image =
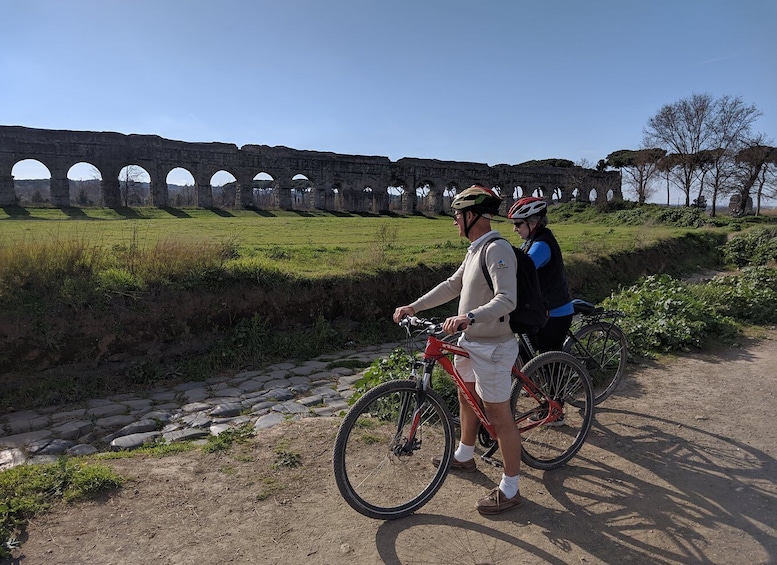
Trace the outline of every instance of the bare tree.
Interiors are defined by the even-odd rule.
[[[676,185],[685,193],[685,205],[689,207],[691,190],[695,184],[701,184],[700,197],[703,191],[704,180],[711,169],[710,154],[705,152],[724,149],[721,159],[727,155],[731,158],[735,149],[749,136],[752,124],[762,114],[753,106],[746,106],[741,99],[727,96],[717,99],[708,94],[694,94],[690,97],[662,107],[656,115],[650,118],[644,130],[645,146],[663,148],[673,154],[673,167],[662,169],[669,175],[674,176]]]
[[[145,172],[142,168],[135,165],[128,165],[123,169],[119,179],[120,183],[120,190],[123,206],[127,207],[131,204],[142,204],[141,184]]]
[[[771,178],[770,170],[777,165],[777,148],[767,145],[763,135],[759,134],[752,139],[748,145],[737,153],[736,158],[737,169],[736,174],[737,188],[735,193],[739,196],[738,208],[732,211],[736,215],[744,215],[747,209],[747,204],[751,197],[752,188],[756,187],[758,199],[758,206],[756,210],[756,216],[760,211],[760,199],[764,189]]]
[[[666,154],[666,150],[654,148],[646,148],[635,150],[620,150],[609,154],[605,160],[605,165],[620,169],[626,183],[632,190],[640,205],[644,204],[655,191],[655,187],[652,181],[660,171],[658,164]]]

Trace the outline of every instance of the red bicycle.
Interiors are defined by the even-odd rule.
[[[438,321],[409,316],[399,323],[407,329],[407,349],[413,360],[410,379],[385,382],[368,391],[352,406],[341,424],[336,438],[333,457],[334,473],[339,491],[349,505],[363,515],[378,519],[397,519],[413,513],[429,501],[442,485],[449,471],[455,443],[454,419],[441,395],[432,388],[432,375],[436,365],[450,376],[480,419],[481,429],[493,439],[497,436],[478,399],[469,392],[452,362],[451,355],[467,356],[467,352],[453,341],[455,337],[437,338],[443,329]],[[514,365],[511,403],[516,424],[522,435],[521,459],[526,465],[543,470],[557,469],[567,463],[582,447],[592,422],[594,407],[592,387],[586,369],[574,356],[559,350],[537,355],[520,369]],[[415,356],[418,336],[427,334],[421,361]],[[489,460],[498,447],[496,441],[484,442],[489,448],[481,457]],[[432,464],[432,457],[441,458],[439,467]]]

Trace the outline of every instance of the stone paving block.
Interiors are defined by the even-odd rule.
[[[238,403],[225,403],[217,405],[210,413],[210,416],[215,417],[230,417],[239,415],[243,408],[242,404]]]
[[[4,417],[0,419],[0,421],[11,422],[17,420],[21,421],[25,421],[39,417],[40,413],[36,411],[28,410],[24,411],[14,412],[10,412],[2,416]]]
[[[62,439],[52,439],[48,438],[32,442],[27,445],[27,451],[32,455],[59,455],[65,453],[68,449],[74,445],[73,441]]]
[[[347,411],[350,407],[347,401],[340,399],[336,399],[334,400],[326,402],[326,406],[330,407],[339,412],[339,411],[343,410]]]
[[[117,438],[111,441],[110,446],[111,450],[116,451],[124,449],[135,449],[143,446],[144,444],[153,442],[156,438],[161,436],[161,432],[157,431],[152,432],[139,433]]]
[[[321,387],[317,387],[311,390],[311,394],[316,394],[321,395],[325,397],[338,396],[338,392],[331,386],[323,386]]]
[[[272,370],[267,373],[268,381],[271,380],[284,379],[288,374],[288,369],[286,370]]]
[[[109,443],[114,439],[118,437],[129,435],[136,433],[143,433],[157,430],[158,426],[158,422],[152,419],[144,419],[130,423],[119,430],[105,437],[104,442]]]
[[[112,403],[99,405],[88,409],[85,416],[100,418],[119,415],[128,413],[127,407],[123,405],[114,403]]]
[[[254,429],[258,431],[259,430],[266,429],[274,426],[284,421],[285,421],[285,417],[281,414],[277,412],[271,412],[260,417],[254,425]]]
[[[38,430],[24,433],[0,437],[0,447],[12,448],[15,447],[23,447],[33,441],[47,438],[52,436],[51,430]]]
[[[290,391],[296,394],[303,394],[307,393],[310,389],[310,386],[307,384],[296,384],[289,387]]]
[[[74,446],[67,450],[67,454],[71,456],[82,456],[94,454],[98,451],[95,447],[87,444],[80,444]]]
[[[323,399],[323,395],[312,395],[314,396],[309,396],[297,399],[296,402],[308,407],[316,405],[322,403]]]
[[[151,399],[129,399],[121,402],[123,404],[132,410],[144,410],[150,407],[153,403]]]
[[[180,419],[187,426],[193,428],[200,428],[209,427],[212,422],[212,418],[204,413],[188,414]]]
[[[189,402],[196,402],[201,401],[206,399],[210,396],[210,392],[204,388],[198,388],[185,391],[182,393],[184,398]]]
[[[304,384],[309,384],[311,379],[307,376],[292,376],[287,379],[289,383],[293,385]]]
[[[273,409],[273,410],[284,413],[293,414],[307,414],[309,410],[308,407],[301,404],[292,400],[290,400],[277,405]]]
[[[326,364],[322,363],[318,363],[319,366],[309,364],[305,364],[297,367],[292,368],[289,372],[294,375],[309,375],[313,373],[326,366]]]
[[[207,403],[200,402],[193,403],[187,404],[181,407],[182,412],[188,413],[210,409],[211,405]]]
[[[167,423],[171,420],[172,416],[171,412],[167,410],[162,410],[158,409],[143,414],[142,419],[145,420],[151,420],[158,421],[162,423]]]
[[[49,424],[49,418],[45,417],[38,416],[28,419],[15,419],[7,422],[2,426],[10,435],[33,431],[43,428]]]
[[[86,409],[77,409],[61,412],[55,412],[50,415],[50,419],[56,421],[68,420],[75,419],[79,419],[86,414]]]
[[[74,439],[79,438],[94,428],[94,424],[90,421],[82,420],[76,420],[67,422],[59,426],[52,428],[52,432],[56,435],[64,439]]]
[[[210,434],[209,430],[190,428],[189,429],[179,430],[163,434],[163,439],[169,443],[178,442],[197,439],[206,437]]]
[[[258,379],[251,379],[249,380],[243,381],[235,384],[236,387],[242,391],[242,393],[247,393],[254,392],[262,390],[265,382]]]
[[[266,382],[264,385],[264,389],[269,391],[278,388],[287,388],[292,384],[289,380],[285,379],[276,379]]]
[[[225,387],[218,390],[214,390],[214,393],[210,395],[213,397],[238,397],[244,393],[242,389],[235,387]]]
[[[163,392],[154,393],[151,397],[151,400],[155,402],[166,402],[175,400],[178,394],[174,391],[165,391]]]
[[[287,371],[295,367],[295,364],[287,362],[282,363],[278,363],[270,366],[267,369],[268,372],[279,371]]]
[[[277,401],[283,401],[292,399],[295,395],[287,389],[273,389],[268,391],[267,398],[270,399],[274,399]]]
[[[258,403],[251,406],[251,412],[255,413],[262,410],[268,410],[272,408],[276,403],[275,401],[263,401]]]
[[[95,421],[95,425],[102,428],[112,428],[120,426],[124,426],[133,422],[137,419],[131,415],[118,415],[116,416],[110,416],[103,418],[98,419]]]
[[[0,471],[6,470],[23,464],[27,461],[27,457],[21,449],[17,448],[12,448],[10,449],[0,449]]]

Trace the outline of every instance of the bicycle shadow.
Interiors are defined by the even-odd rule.
[[[530,542],[490,526],[465,519],[435,514],[414,514],[402,520],[387,521],[379,526],[376,533],[376,547],[382,562],[387,565],[399,565],[410,562],[427,563],[516,563],[521,562],[516,553],[516,549],[521,549],[541,559],[543,563],[563,564],[567,561],[537,548]],[[421,538],[424,543],[408,542],[406,537]]]
[[[683,425],[674,420],[622,410],[607,410],[618,419],[630,418],[635,424],[617,424],[626,429],[624,434],[596,422],[585,447],[578,455],[574,467],[542,474],[542,483],[551,495],[570,515],[585,519],[595,536],[576,539],[560,538],[559,520],[543,521],[543,513],[532,517],[532,521],[545,527],[547,537],[555,543],[575,543],[605,560],[615,552],[631,551],[633,555],[622,561],[660,563],[715,562],[715,535],[722,530],[736,530],[740,538],[743,562],[762,562],[764,552],[768,557],[765,562],[777,562],[777,540],[767,532],[777,529],[777,520],[772,510],[777,504],[777,490],[769,477],[777,476],[777,461],[766,453],[736,440],[695,427],[684,426],[686,435],[690,431],[694,437],[689,441],[674,435],[669,431]],[[591,484],[609,487],[606,495],[595,497]],[[652,545],[649,539],[664,538]]]

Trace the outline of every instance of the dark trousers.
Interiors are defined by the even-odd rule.
[[[545,326],[531,337],[532,344],[538,352],[545,352],[549,351],[562,350],[563,344],[565,340],[573,319],[573,315],[559,317],[550,317]]]

